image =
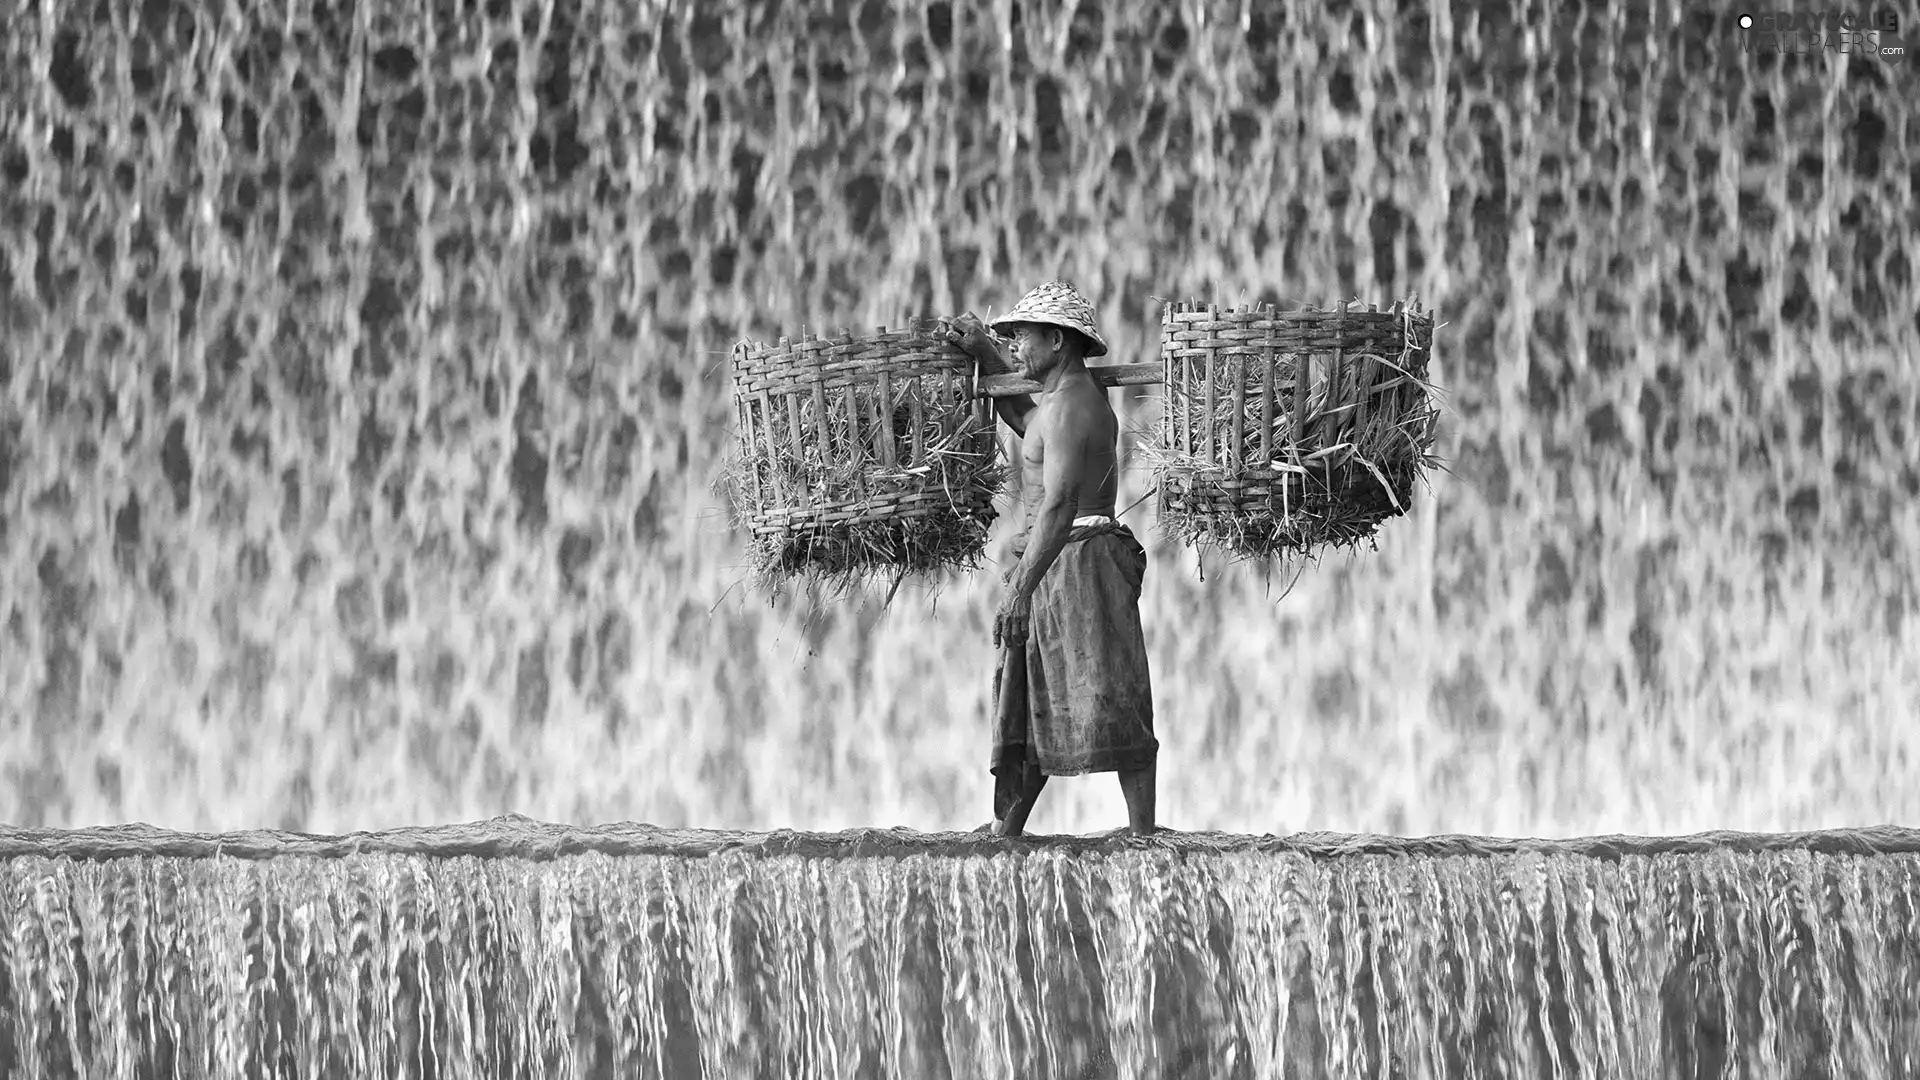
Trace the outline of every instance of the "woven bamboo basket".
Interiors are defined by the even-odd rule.
[[[1162,315],[1163,415],[1155,459],[1161,527],[1190,544],[1205,544],[1250,558],[1312,554],[1324,547],[1349,547],[1369,539],[1383,522],[1408,510],[1417,480],[1436,462],[1431,456],[1437,412],[1427,379],[1433,327],[1431,315],[1397,303],[1390,309],[1281,310],[1267,305],[1222,310],[1219,306],[1177,302]]]
[[[731,353],[737,453],[724,478],[737,526],[748,532],[756,568],[763,576],[853,579],[888,572],[927,572],[978,563],[995,515],[992,504],[1004,481],[989,399],[979,396],[979,376],[974,359],[944,339],[944,321],[923,318],[891,333],[882,327],[872,336],[782,338],[774,345],[742,341]]]

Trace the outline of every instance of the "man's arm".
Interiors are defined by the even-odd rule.
[[[1031,396],[1023,394],[992,398],[995,411],[1002,421],[1018,435],[1025,437],[1030,416],[1037,405]],[[1013,370],[996,338],[988,337],[989,355],[980,356],[982,373],[987,375],[1010,374]]]
[[[1082,416],[1067,414],[1063,409],[1062,421],[1049,430],[1043,466],[1042,501],[1027,540],[1026,551],[1011,583],[1011,592],[1022,601],[1029,599],[1066,544],[1079,502],[1079,484],[1087,452],[1088,427]]]
[[[996,338],[987,331],[970,314],[957,322],[954,340],[979,361],[983,375],[1009,374],[1013,370]],[[995,413],[1018,435],[1025,437],[1029,417],[1037,405],[1029,394],[993,398]]]
[[[1022,437],[1026,435],[1028,419],[1037,405],[1028,394],[994,398],[994,408],[1001,420],[1018,435]]]

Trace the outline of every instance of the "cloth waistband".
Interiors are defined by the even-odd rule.
[[[1086,527],[1107,524],[1113,524],[1117,519],[1109,515],[1088,515],[1075,518],[1072,523],[1073,527]]]

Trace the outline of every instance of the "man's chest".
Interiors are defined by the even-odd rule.
[[[1023,468],[1029,473],[1037,475],[1044,463],[1048,438],[1054,423],[1053,412],[1044,401],[1032,413],[1024,436],[1021,442],[1021,455]]]

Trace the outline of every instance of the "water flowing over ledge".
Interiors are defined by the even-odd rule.
[[[329,838],[273,831],[190,836],[139,825],[72,831],[0,829],[0,1076],[998,1077],[1003,1076],[1409,1077],[1910,1077],[1920,1057],[1920,831],[1888,827],[1780,836],[1735,833],[1545,841],[1468,837],[1125,835],[1004,839],[900,830],[751,834],[627,825],[575,828],[513,818]]]
[[[779,830],[763,832],[663,828],[641,823],[576,826],[541,822],[510,813],[486,821],[359,832],[334,836],[265,829],[218,833],[177,832],[140,823],[77,829],[23,829],[0,824],[0,859],[33,856],[87,860],[148,857],[266,859],[289,856],[332,858],[377,854],[546,860],[583,854],[703,857],[714,854],[862,858],[916,855],[976,857],[1037,850],[1074,854],[1127,849],[1185,853],[1292,853],[1325,860],[1373,855],[1437,858],[1532,853],[1614,861],[1626,856],[1791,853],[1864,856],[1920,853],[1920,829],[1887,825],[1779,834],[1720,830],[1673,837],[1616,835],[1554,839],[1445,835],[1410,837],[1313,832],[1258,836],[1166,830],[1150,841],[1116,835],[1031,836],[1010,841],[969,833],[926,833],[904,828],[849,830],[831,834]]]

